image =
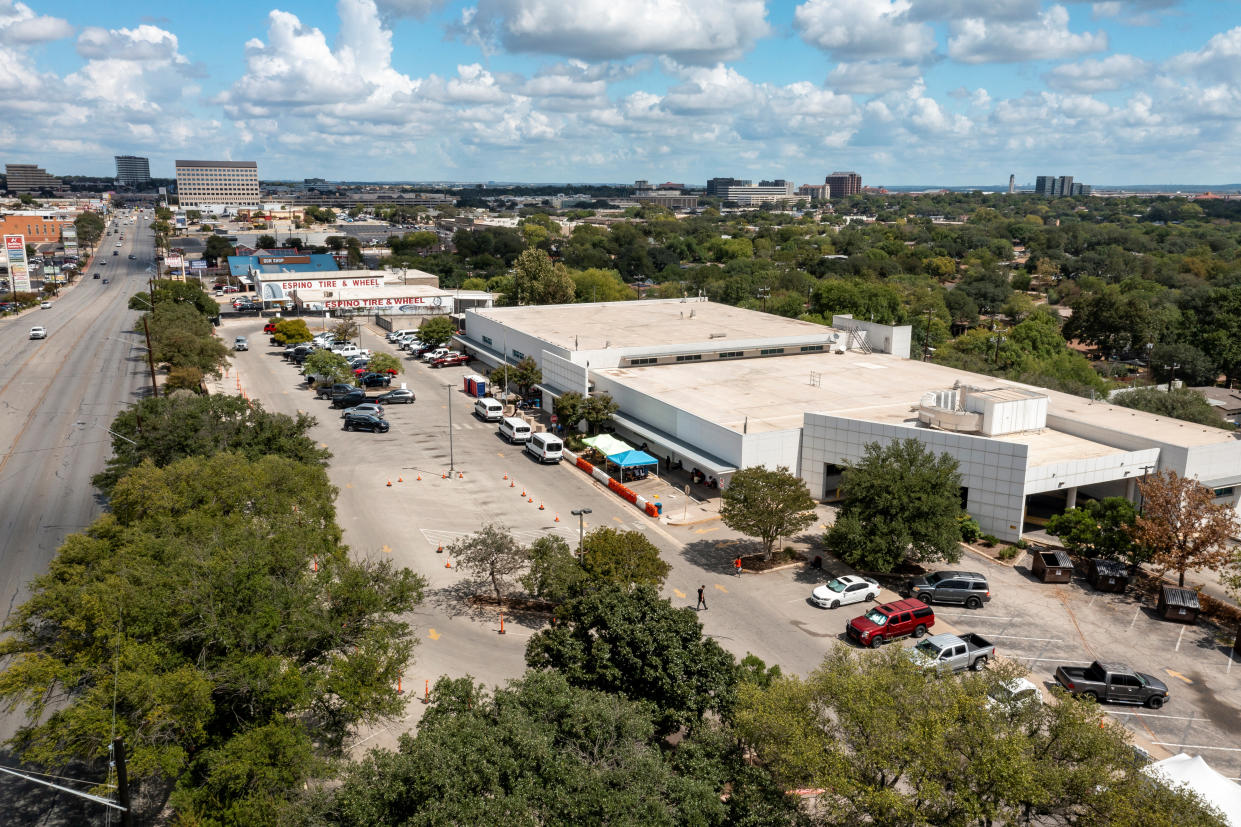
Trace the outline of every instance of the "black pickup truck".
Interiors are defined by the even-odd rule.
[[[1095,661],[1089,667],[1059,666],[1054,673],[1056,682],[1074,695],[1090,700],[1143,705],[1153,709],[1160,709],[1168,699],[1168,690],[1166,685],[1151,675],[1134,671],[1125,666]]]

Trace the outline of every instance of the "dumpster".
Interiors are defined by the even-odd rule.
[[[1033,574],[1045,583],[1066,583],[1071,581],[1073,573],[1073,566],[1070,557],[1063,549],[1039,551],[1034,553]]]
[[[1122,593],[1126,590],[1128,583],[1128,567],[1123,563],[1117,561],[1094,558],[1089,561],[1088,581],[1099,591]]]
[[[1160,592],[1157,609],[1159,615],[1165,619],[1188,623],[1195,623],[1200,609],[1197,591],[1167,585],[1163,585]]]

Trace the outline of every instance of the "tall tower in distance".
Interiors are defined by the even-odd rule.
[[[1015,174],[1010,174],[1008,189],[1008,194],[1015,194]]]

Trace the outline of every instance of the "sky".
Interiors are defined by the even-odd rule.
[[[242,1],[0,0],[0,159],[39,164],[54,174],[114,175],[114,154],[148,155],[155,177],[172,177],[174,159],[255,160],[261,178],[393,181],[672,182],[698,185],[715,176],[820,183],[833,170],[855,170],[867,185],[1006,185],[1011,172],[1021,186],[1046,173],[1096,184],[1227,184],[1241,180],[1241,0],[463,0]]]

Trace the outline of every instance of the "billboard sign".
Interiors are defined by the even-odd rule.
[[[180,253],[171,252],[166,255],[165,264],[171,269],[179,269],[184,267],[184,259]]]
[[[207,262],[201,258],[197,260],[191,260],[190,265],[191,269],[207,269]]]
[[[327,300],[322,303],[327,309],[371,310],[383,310],[405,313],[434,313],[451,306],[451,296],[425,296],[409,297],[394,296],[381,298]]]
[[[26,258],[25,243],[24,235],[4,235],[4,241],[9,264],[10,282],[15,291],[29,292],[31,288],[28,263]]]

